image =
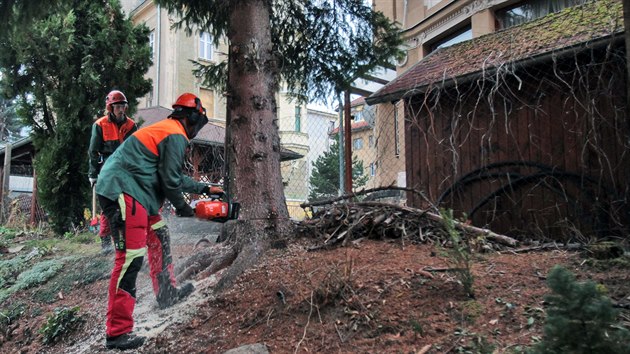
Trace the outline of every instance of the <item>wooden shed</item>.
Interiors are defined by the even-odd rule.
[[[428,201],[409,193],[408,205],[425,208],[432,204],[442,208],[450,208],[473,224],[522,239],[586,240],[608,236],[625,237],[630,220],[628,207],[630,167],[630,120],[626,113],[625,53],[621,1],[597,1],[549,15],[528,23],[437,50],[367,99],[368,104],[404,100],[405,112],[407,186],[425,191]]]

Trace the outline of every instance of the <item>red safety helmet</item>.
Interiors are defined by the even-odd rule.
[[[123,103],[127,104],[128,103],[126,97],[121,91],[117,90],[113,90],[107,95],[106,100],[106,108],[108,112],[112,112],[113,114],[112,104],[119,103]]]
[[[177,109],[179,107],[184,107],[196,109],[200,114],[205,114],[205,111],[201,103],[201,100],[195,95],[191,93],[184,93],[177,98],[176,102],[172,105],[173,109]]]

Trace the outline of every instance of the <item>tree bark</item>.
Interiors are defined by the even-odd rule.
[[[276,98],[278,87],[278,64],[272,48],[270,23],[271,2],[264,0],[233,0],[231,6],[228,36],[230,45],[228,62],[226,150],[228,171],[228,192],[241,206],[239,220],[226,223],[225,227],[229,242],[234,244],[239,254],[220,284],[225,286],[237,275],[256,261],[272,241],[286,237],[292,230],[284,195],[280,165],[280,142]]]
[[[625,39],[626,61],[626,120],[630,126],[630,1],[624,0],[623,3],[624,32]]]

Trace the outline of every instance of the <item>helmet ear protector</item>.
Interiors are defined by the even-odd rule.
[[[206,115],[206,111],[202,106],[201,101],[199,98],[195,97],[194,101],[196,106],[192,113],[188,116],[188,119],[191,125],[197,125],[205,117],[207,121]]]

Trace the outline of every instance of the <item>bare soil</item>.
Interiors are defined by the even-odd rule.
[[[220,353],[247,344],[262,343],[273,353],[518,353],[542,338],[545,313],[543,299],[548,290],[545,281],[546,275],[554,265],[563,265],[574,273],[579,280],[591,279],[604,285],[615,304],[630,304],[630,273],[627,266],[592,261],[575,252],[557,250],[519,254],[507,251],[475,255],[472,270],[474,277],[474,298],[466,295],[451,264],[443,249],[432,245],[404,243],[400,240],[366,240],[349,246],[311,252],[307,251],[314,240],[296,238],[285,249],[271,249],[258,265],[241,276],[233,287],[218,295],[212,291],[217,277],[195,280],[196,290],[187,301],[165,310],[158,309],[151,291],[147,268],[143,268],[138,280],[138,302],[135,313],[137,333],[148,337],[146,344],[134,353]],[[0,353],[105,353],[104,336],[108,278],[86,286],[78,286],[67,294],[61,294],[55,304],[43,305],[31,300],[32,290],[25,291],[10,301],[21,301],[30,305],[25,313],[1,339]],[[76,331],[55,345],[44,345],[38,331],[49,312],[58,307],[79,305],[86,322]],[[204,235],[174,226],[173,250],[175,262],[181,262],[194,252],[193,247]],[[627,328],[630,324],[630,312],[621,310],[619,320]]]

